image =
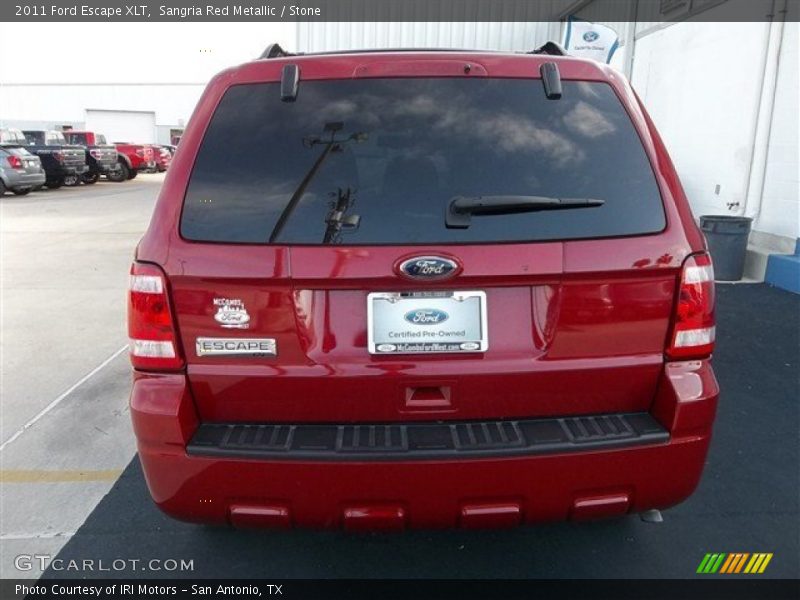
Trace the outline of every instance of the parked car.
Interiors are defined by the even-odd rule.
[[[155,159],[152,148],[148,145],[123,142],[114,142],[118,153],[121,172],[121,176],[123,179],[132,179],[136,177],[139,172],[154,171],[156,166]]]
[[[46,174],[46,187],[56,189],[64,185],[72,186],[80,184],[82,176],[89,168],[86,162],[86,153],[83,146],[68,144],[61,132],[53,130],[22,130],[27,143],[26,149],[39,157]]]
[[[45,183],[46,177],[39,158],[29,152],[21,145],[2,143],[0,147],[0,196],[5,194],[6,189],[17,195],[25,195],[34,189],[40,188]]]
[[[86,147],[86,160],[89,170],[83,174],[83,182],[89,184],[97,183],[101,175],[113,181],[122,181],[121,167],[118,161],[118,153],[115,146],[107,143],[104,135],[88,131],[69,130],[64,132],[65,139],[71,144],[80,145]]]
[[[271,527],[343,527],[349,530],[448,527],[498,527],[533,521],[610,517],[670,507],[692,494],[704,468],[719,392],[711,364],[715,332],[713,271],[710,256],[661,137],[626,79],[605,64],[560,55],[552,46],[530,54],[426,51],[291,55],[274,48],[262,58],[211,79],[189,124],[131,268],[128,327],[134,377],[130,405],[140,458],[153,500],[167,513],[188,521]]]
[[[155,172],[164,172],[168,169],[172,159],[172,154],[167,147],[160,145],[151,145],[155,162]]]

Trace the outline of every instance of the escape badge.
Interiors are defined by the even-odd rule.
[[[217,308],[214,318],[223,328],[236,329],[246,329],[249,327],[250,317],[241,299],[218,298],[214,298],[213,303]]]

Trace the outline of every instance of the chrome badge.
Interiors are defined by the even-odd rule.
[[[459,265],[453,260],[438,256],[420,256],[403,261],[399,266],[399,271],[406,276],[415,279],[439,280],[448,278],[455,275],[459,270]]]
[[[249,327],[250,317],[241,299],[218,298],[214,298],[213,302],[217,309],[214,319],[224,328],[230,328],[245,329]]]
[[[442,323],[448,320],[449,316],[447,312],[437,309],[422,308],[420,309],[415,309],[406,313],[403,318],[411,324],[420,325],[434,325]]]
[[[273,338],[223,338],[201,337],[196,339],[196,352],[198,356],[277,356],[276,340]]]

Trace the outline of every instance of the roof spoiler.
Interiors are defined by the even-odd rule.
[[[452,49],[430,48],[394,48],[392,49],[343,50],[328,52],[321,52],[316,54],[346,54],[375,52],[430,51],[452,51]],[[270,59],[297,56],[304,53],[294,53],[285,51],[278,43],[274,43],[267,46],[258,59]],[[568,54],[564,48],[559,44],[553,41],[549,41],[541,46],[531,51],[526,54],[542,54],[554,56],[567,56]],[[463,50],[466,52],[470,50]]]
[[[549,41],[537,48],[532,51],[528,52],[528,54],[543,54],[555,56],[566,56],[567,54],[566,50],[559,44],[553,41]]]

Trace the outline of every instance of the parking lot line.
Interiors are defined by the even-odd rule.
[[[0,534],[0,541],[13,540],[23,540],[44,539],[67,538],[73,536],[76,532],[41,532],[37,533],[7,534]]]
[[[7,440],[0,445],[0,452],[4,449],[61,402],[83,384],[114,360],[118,356],[128,348],[127,343],[119,349],[71,386],[64,392],[57,397],[26,423]]]
[[[0,470],[0,483],[6,484],[11,483],[47,483],[70,482],[115,481],[121,473],[122,469],[110,469],[108,470],[56,470],[52,471],[42,470]]]

